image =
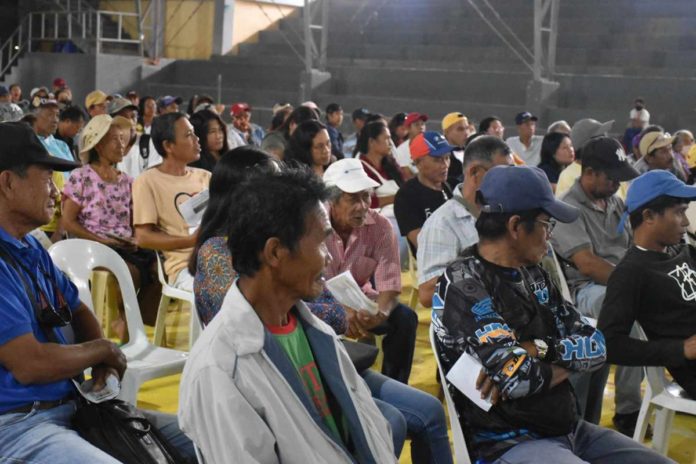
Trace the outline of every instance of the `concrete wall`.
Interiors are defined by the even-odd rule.
[[[210,0],[201,2],[197,0],[167,0],[165,4],[165,15],[166,21],[164,35],[164,57],[176,59],[207,59],[212,55],[213,23],[215,12],[215,2]],[[305,0],[234,0],[234,6],[231,44],[225,44],[236,51],[239,44],[248,41],[255,42],[260,31],[270,28],[274,28],[279,20],[295,12]],[[109,0],[101,2],[100,6],[102,10],[133,12],[135,7],[134,2],[130,0]],[[138,32],[136,23],[126,21],[123,26],[132,37],[137,37]],[[150,1],[146,0],[142,2],[142,11],[147,11]]]
[[[22,87],[26,98],[33,87],[46,86],[50,88],[52,80],[56,77],[63,77],[72,89],[74,102],[81,104],[88,93],[95,89],[100,89],[107,93],[122,92],[135,88],[139,82],[169,65],[173,60],[162,59],[157,65],[145,62],[141,57],[114,55],[62,54],[46,53],[31,53],[24,56],[20,59],[18,64],[6,77],[2,84],[7,85],[18,82]]]
[[[45,86],[50,88],[54,78],[63,77],[72,89],[74,102],[82,102],[85,95],[96,88],[97,77],[94,71],[96,64],[96,59],[95,55],[77,54],[31,53],[23,56],[9,74],[5,76],[3,84],[7,85],[18,82],[22,87],[26,99],[33,87]]]

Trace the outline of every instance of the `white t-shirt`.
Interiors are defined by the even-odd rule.
[[[406,167],[410,169],[414,174],[414,175],[418,173],[418,170],[413,162],[411,158],[410,145],[410,140],[406,140],[396,148],[395,153],[395,158],[398,165],[402,168]]]
[[[538,166],[541,161],[540,152],[543,139],[543,136],[533,135],[528,149],[520,140],[518,136],[508,138],[506,142],[512,151],[518,155],[528,166]]]

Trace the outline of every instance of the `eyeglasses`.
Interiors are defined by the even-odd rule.
[[[552,219],[548,221],[541,220],[536,218],[535,222],[540,223],[543,225],[546,230],[548,234],[551,234],[556,225],[556,220]]]

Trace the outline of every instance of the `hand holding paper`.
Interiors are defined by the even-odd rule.
[[[326,287],[332,294],[340,304],[353,308],[359,311],[365,311],[372,315],[376,315],[379,310],[377,303],[369,299],[363,292],[349,271],[346,271],[325,282]]]
[[[446,378],[459,390],[476,405],[485,411],[489,411],[492,405],[490,398],[481,398],[481,393],[477,387],[477,380],[482,367],[481,363],[475,358],[468,353],[464,352],[447,374]]]

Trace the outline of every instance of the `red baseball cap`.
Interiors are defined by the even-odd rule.
[[[54,87],[63,88],[67,87],[66,81],[62,78],[58,77],[53,80],[53,85]]]
[[[240,114],[244,112],[250,111],[253,109],[252,108],[249,104],[241,102],[233,104],[230,110],[230,113],[235,116]]]
[[[410,112],[406,117],[404,121],[404,125],[409,128],[411,124],[419,120],[426,122],[429,118],[426,114],[422,114],[417,112]]]

